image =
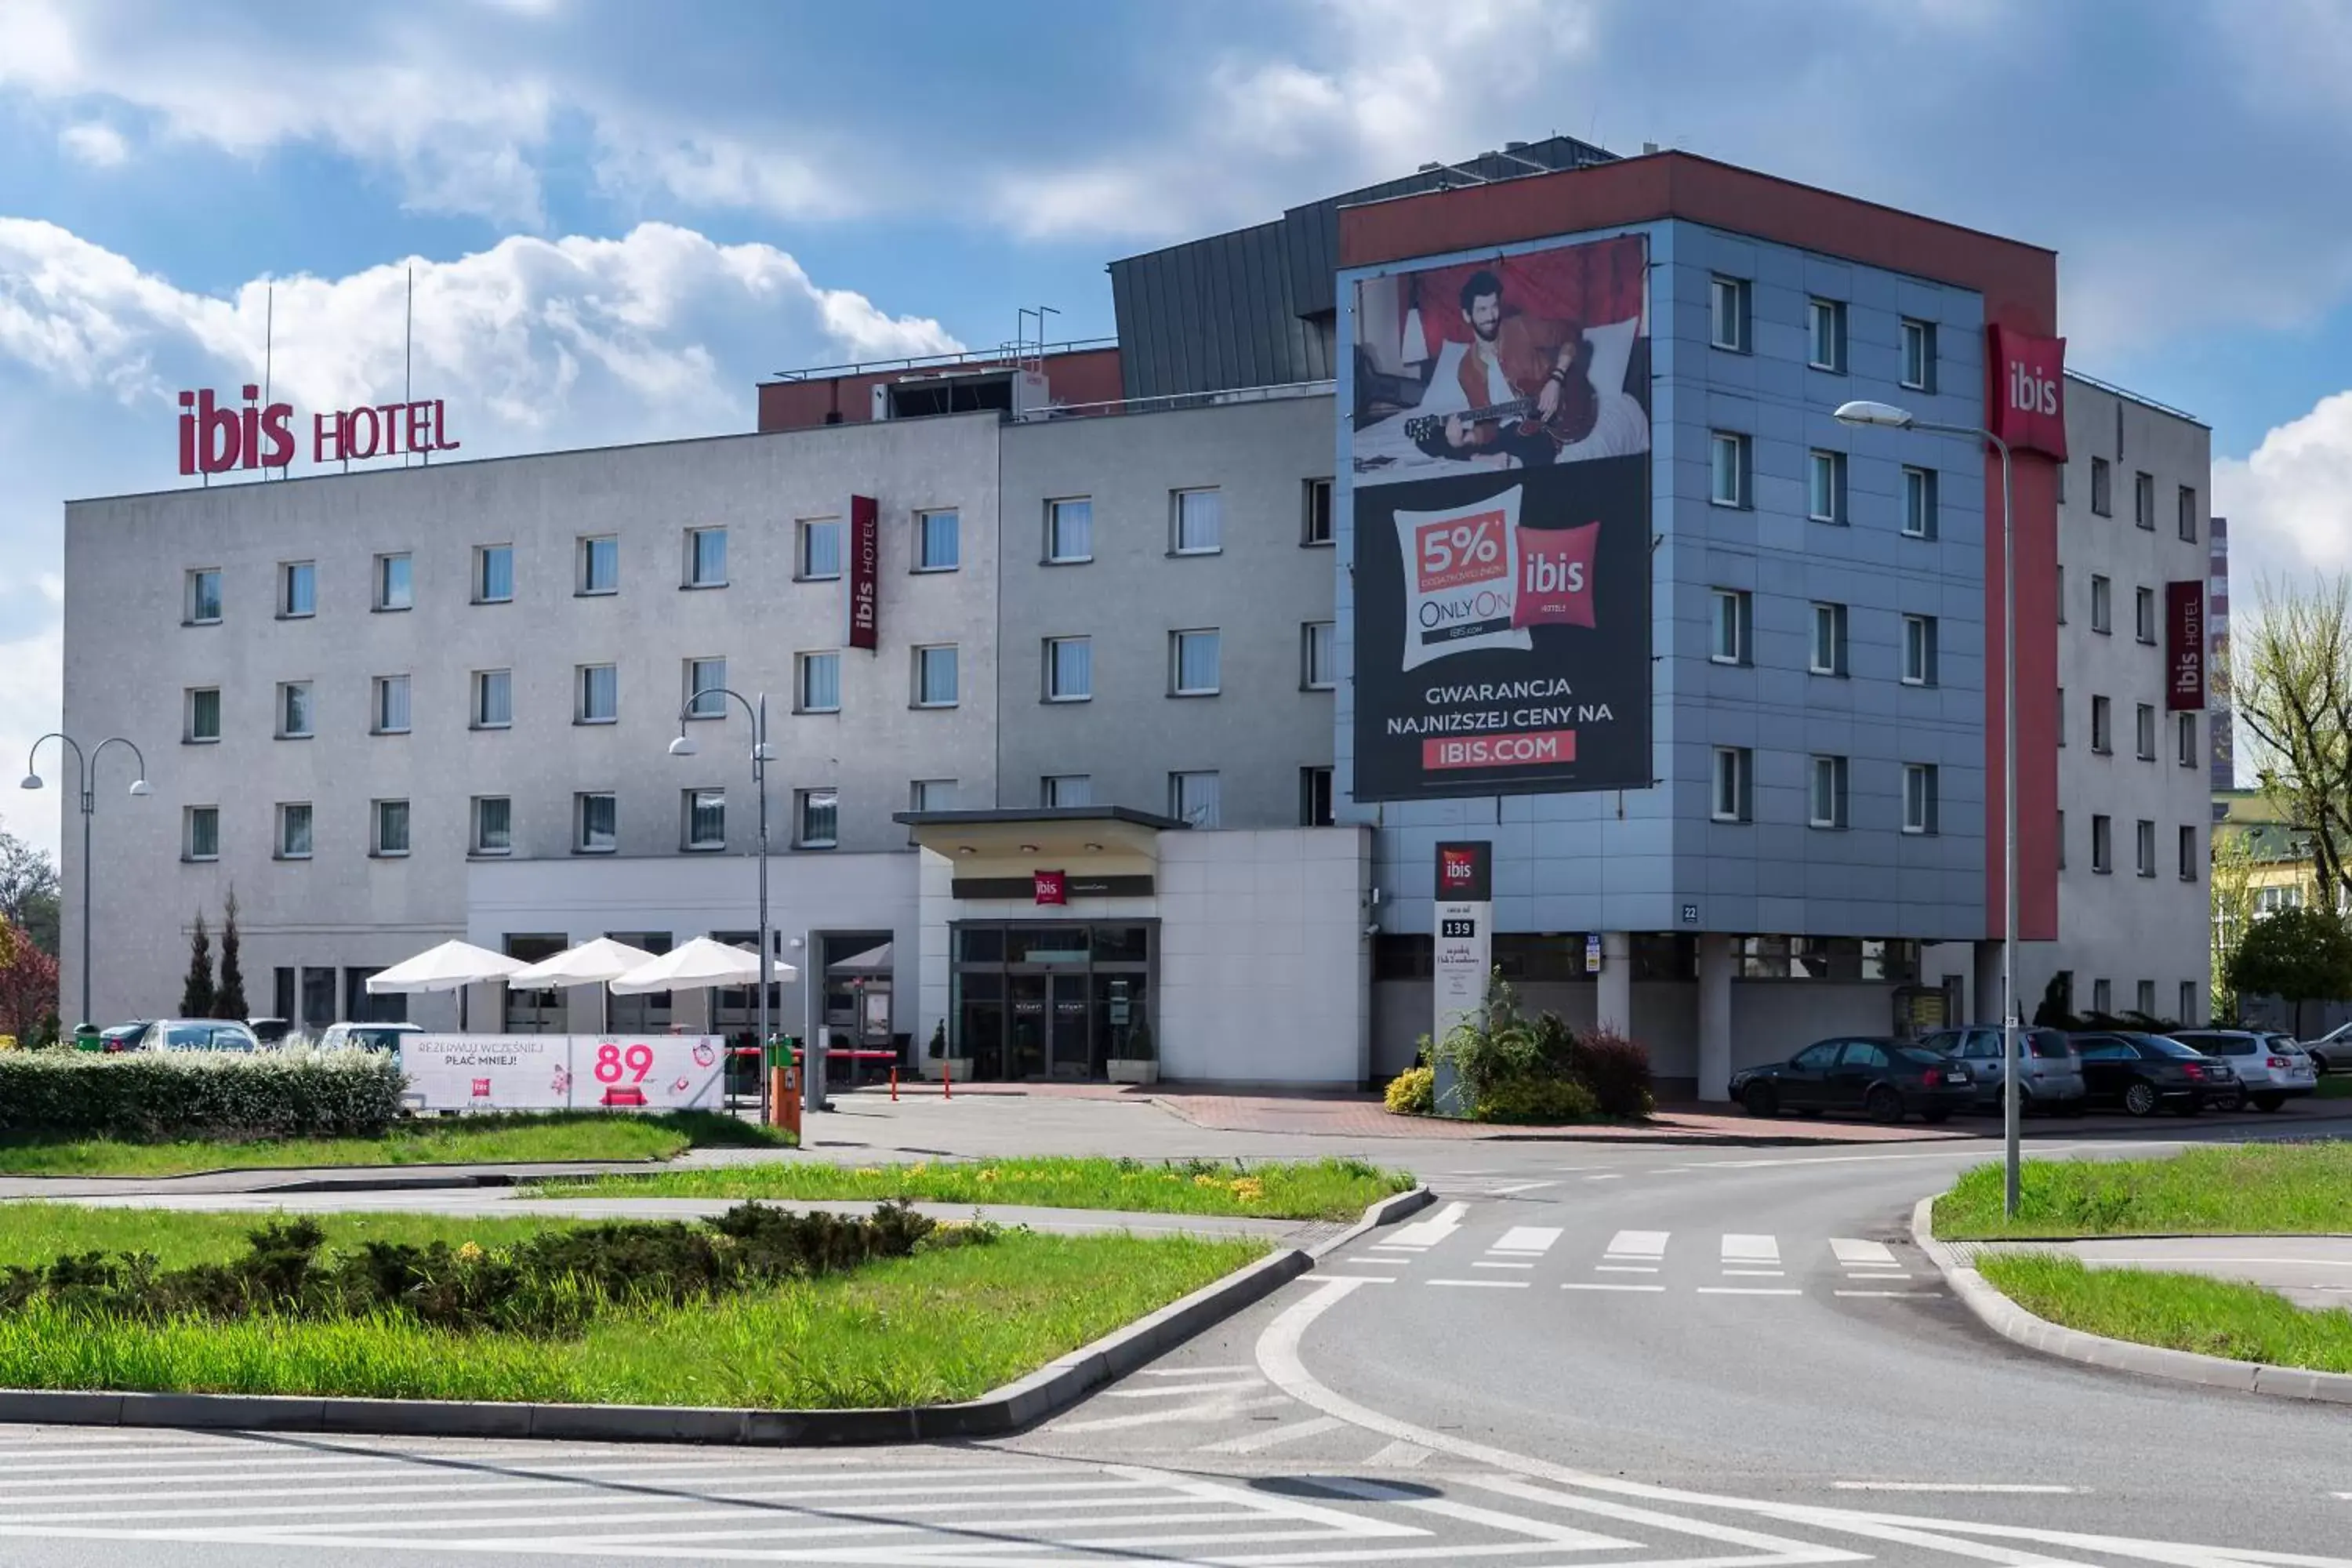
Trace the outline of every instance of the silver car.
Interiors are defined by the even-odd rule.
[[[2195,1029],[2177,1031],[2171,1037],[2227,1064],[2240,1085],[2240,1100],[2263,1111],[2275,1111],[2288,1100],[2312,1095],[2317,1089],[2318,1073],[2309,1056],[2286,1034],[2265,1031]]]
[[[2081,1062],[2065,1033],[2049,1027],[2023,1027],[2019,1030],[2021,1068],[2020,1089],[2021,1111],[2074,1114],[2081,1110],[2086,1093]],[[2002,1106],[2004,1076],[2002,1030],[1996,1026],[1972,1026],[1930,1033],[1920,1044],[1966,1063],[1979,1087],[1979,1110],[1998,1110]]]
[[[231,1020],[185,1019],[163,1019],[149,1024],[129,1048],[135,1050],[223,1050],[250,1052],[261,1048],[255,1035],[246,1023]]]
[[[2352,1022],[2348,1022],[2315,1039],[2299,1042],[2306,1054],[2311,1058],[2317,1071],[2323,1075],[2335,1070],[2352,1070]]]

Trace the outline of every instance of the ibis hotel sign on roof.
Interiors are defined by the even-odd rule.
[[[262,405],[258,386],[248,384],[240,388],[242,405],[220,401],[210,389],[179,393],[179,472],[186,476],[289,467],[298,453],[293,405],[279,401]],[[443,401],[435,398],[312,414],[310,432],[310,459],[314,464],[457,450],[460,444],[448,437]]]

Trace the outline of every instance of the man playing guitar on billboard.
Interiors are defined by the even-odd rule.
[[[1504,312],[1502,282],[1495,272],[1481,268],[1461,286],[1460,309],[1472,335],[1448,373],[1442,359],[1419,405],[1419,416],[1405,424],[1408,436],[1427,456],[1466,460],[1491,454],[1511,458],[1525,467],[1549,466],[1562,446],[1591,435],[1598,416],[1597,398],[1589,374],[1591,348],[1577,324]]]

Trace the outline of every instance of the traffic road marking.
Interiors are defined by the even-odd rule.
[[[1253,1454],[1340,1428],[1345,1425],[1333,1417],[1318,1415],[1305,1420],[1277,1426],[1269,1431],[1203,1445],[1195,1451],[1208,1453]]]
[[[1490,1252],[1538,1255],[1546,1253],[1562,1236],[1561,1228],[1535,1226],[1514,1226],[1489,1248]]]
[[[1848,1490],[1929,1493],[2065,1495],[2085,1490],[2070,1485],[2030,1483],[1977,1483],[1923,1481],[1838,1480],[1832,1483],[1834,1489]]]
[[[1797,1288],[1749,1287],[1701,1287],[1696,1288],[1698,1294],[1741,1296],[1799,1296],[1803,1292]]]
[[[1445,1279],[1440,1278],[1423,1281],[1427,1285],[1439,1287],[1507,1289],[1525,1289],[1529,1287],[1529,1281],[1468,1279]]]
[[[1722,1236],[1720,1256],[1724,1266],[1778,1266],[1780,1257],[1777,1240],[1774,1236],[1727,1233]]]
[[[1657,1293],[1664,1291],[1664,1284],[1646,1284],[1606,1282],[1573,1281],[1561,1284],[1561,1289],[1574,1290]]]
[[[1919,1291],[1885,1289],[1840,1289],[1833,1291],[1836,1297],[1882,1299],[1922,1299],[1940,1296],[1943,1292],[1932,1290]]]
[[[1541,1180],[1495,1187],[1491,1191],[1496,1196],[1512,1195],[1559,1184],[1556,1180]]]
[[[1503,1270],[1532,1270],[1536,1266],[1533,1262],[1478,1260],[1473,1263],[1471,1267],[1481,1268]]]
[[[1666,1231],[1641,1230],[1620,1230],[1612,1237],[1606,1249],[1606,1256],[1612,1260],[1633,1261],[1660,1259],[1664,1256],[1671,1233]]]
[[[1839,1263],[1849,1268],[1881,1267],[1894,1268],[1896,1261],[1891,1250],[1882,1243],[1866,1239],[1832,1237],[1829,1243]]]

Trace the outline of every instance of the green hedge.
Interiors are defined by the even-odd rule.
[[[297,1047],[257,1053],[145,1052],[108,1055],[52,1051],[0,1053],[0,1134],[53,1134],[145,1142],[188,1138],[238,1140],[272,1137],[382,1135],[400,1115],[404,1079],[396,1058],[388,1054]]]

